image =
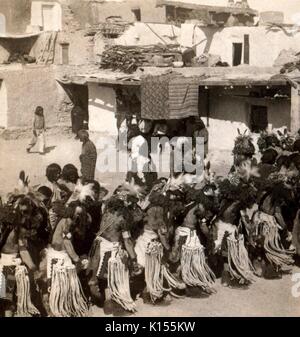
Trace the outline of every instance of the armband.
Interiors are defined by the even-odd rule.
[[[167,233],[168,231],[166,227],[162,227],[158,229],[158,232],[162,235],[168,234]]]
[[[123,239],[127,239],[131,238],[131,236],[130,232],[126,231],[125,231],[121,233],[123,234],[122,235]]]
[[[63,238],[64,239],[71,240],[72,236],[73,235],[69,232],[70,233],[65,233],[67,234],[63,233],[63,236],[62,234]]]

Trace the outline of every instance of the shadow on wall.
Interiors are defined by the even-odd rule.
[[[223,28],[219,28],[214,30],[208,29],[202,28],[204,29],[202,29],[206,37],[206,44],[204,48],[204,53],[209,53],[214,37],[215,34],[218,33],[222,32],[225,29]]]

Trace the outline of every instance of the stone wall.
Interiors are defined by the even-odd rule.
[[[16,127],[31,127],[32,123],[33,115],[36,106],[40,105],[44,107],[47,127],[58,125],[70,125],[69,109],[67,109],[68,99],[64,91],[55,79],[55,72],[52,66],[46,66],[29,65],[31,66],[11,65],[13,66],[0,67],[0,78],[5,84],[7,95],[7,128]]]
[[[24,33],[28,25],[30,25],[31,9],[31,0],[0,0],[0,12],[5,16],[6,20],[6,33]]]

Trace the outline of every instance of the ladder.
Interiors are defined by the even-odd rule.
[[[44,64],[44,65],[55,62],[54,61],[55,53],[55,47],[58,34],[57,32],[50,32],[46,39],[46,41],[42,50],[42,52],[37,61],[38,64]]]

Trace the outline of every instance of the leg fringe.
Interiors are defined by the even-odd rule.
[[[161,261],[163,254],[163,248],[160,242],[153,241],[149,243],[146,251],[145,264],[145,279],[147,287],[147,290],[153,303],[157,300],[163,297],[165,291],[169,292],[172,289],[165,289],[163,286],[164,277],[161,266]]]
[[[130,293],[129,280],[129,272],[122,260],[119,252],[117,253],[112,253],[112,255],[108,262],[108,288],[110,289],[111,295],[112,300],[119,304],[126,310],[132,312],[136,312],[136,307],[135,303],[132,298]]]
[[[202,246],[191,247],[186,245],[182,245],[181,260],[182,278],[185,284],[192,287],[200,287],[209,292],[215,292],[215,289],[213,288],[216,278],[214,274],[207,264],[206,259],[204,252],[204,247]]]
[[[51,288],[49,299],[49,304],[51,312],[54,317],[82,317],[86,316],[88,312],[88,308],[77,273],[75,267],[67,267],[63,266],[53,265]]]
[[[267,223],[265,222],[262,229],[264,238],[264,246],[266,257],[270,263],[274,265],[278,268],[287,267],[292,265],[294,262],[292,255],[296,252],[293,250],[287,250],[283,248],[277,226],[269,222]]]
[[[166,280],[170,288],[175,289],[177,289],[182,290],[186,288],[186,287],[185,283],[182,282],[177,279],[168,269],[165,265],[163,265],[161,266],[164,279]]]
[[[21,317],[29,317],[35,315],[39,315],[40,313],[37,308],[33,305],[31,301],[30,286],[30,282],[26,267],[24,266],[16,266],[15,277],[16,277],[17,293],[17,311],[16,316]]]
[[[228,252],[228,259],[229,271],[232,277],[240,281],[244,279],[249,282],[255,282],[254,272],[253,274],[254,269],[251,263],[246,249],[244,243],[244,239],[243,235],[239,235],[239,238],[237,239],[229,237],[227,238]]]

